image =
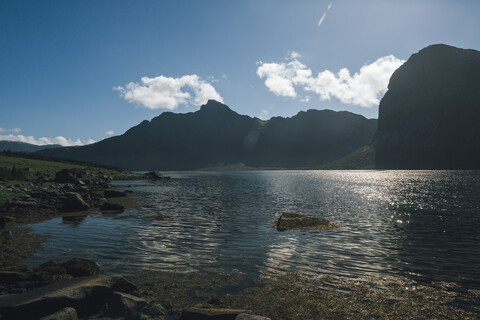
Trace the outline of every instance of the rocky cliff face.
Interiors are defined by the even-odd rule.
[[[466,50],[440,44],[427,47],[410,57],[407,62],[394,72],[390,80],[388,90],[381,102],[379,108],[378,128],[374,140],[376,151],[376,168],[433,169],[480,169],[480,51]]]
[[[150,121],[144,121],[120,136],[110,138],[88,146],[44,150],[39,152],[43,155],[109,164],[132,170],[187,170],[241,163],[254,167],[300,168],[315,166],[338,159],[369,143],[376,129],[377,122],[349,112],[335,112],[330,110],[301,112],[294,117],[286,118],[277,117],[267,121],[238,114],[225,105],[215,101],[210,101],[197,112],[182,114],[166,112]]]

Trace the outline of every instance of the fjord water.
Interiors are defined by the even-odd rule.
[[[480,250],[480,172],[476,171],[252,171],[248,172],[172,172],[172,180],[123,182],[116,184],[131,184],[132,196],[139,199],[140,209],[128,209],[121,215],[92,214],[81,221],[69,223],[59,218],[33,225],[34,231],[51,235],[40,254],[29,262],[40,263],[49,258],[60,259],[72,256],[80,256],[97,260],[108,270],[127,273],[136,269],[150,269],[180,272],[189,271],[207,272],[214,270],[242,272],[247,278],[282,271],[290,271],[309,276],[330,274],[348,278],[399,275],[422,281],[454,281],[468,287],[479,288]],[[309,231],[276,232],[268,225],[284,211],[292,211],[328,219],[339,223],[342,227],[338,230],[325,232]],[[132,218],[121,220],[117,217],[136,215],[156,215],[162,219],[147,220]]]

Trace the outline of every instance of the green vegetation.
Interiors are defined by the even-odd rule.
[[[375,156],[376,152],[375,148],[367,145],[342,158],[335,161],[320,166],[315,169],[323,170],[356,170],[375,169]]]
[[[50,186],[53,182],[56,172],[65,169],[78,169],[83,170],[88,174],[93,176],[98,175],[102,175],[110,177],[115,180],[127,180],[136,178],[137,175],[127,172],[118,171],[117,169],[108,169],[96,167],[93,164],[89,166],[76,164],[64,161],[60,162],[32,159],[20,156],[26,154],[4,152],[0,154],[0,206],[17,195],[15,190],[22,189],[32,190]]]

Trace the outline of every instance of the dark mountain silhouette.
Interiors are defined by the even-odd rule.
[[[277,117],[267,121],[238,114],[225,105],[211,100],[197,112],[182,114],[165,112],[149,121],[145,121],[127,131],[123,135],[106,139],[94,144],[85,146],[42,150],[40,154],[50,156],[102,163],[132,170],[187,170],[242,163],[250,167],[300,168],[316,166],[342,157],[369,143],[376,129],[376,119],[367,119],[349,112],[335,112],[330,110],[301,112],[290,118]]]
[[[40,146],[22,142],[11,141],[1,140],[0,143],[0,151],[7,150],[9,150],[15,152],[34,152],[42,149],[60,147],[60,145],[46,145]]]
[[[374,141],[376,149],[376,168],[428,169],[480,169],[480,51],[466,50],[440,44],[430,46],[411,56],[406,63],[394,72],[390,80],[388,90],[380,103],[379,112],[378,128]]]

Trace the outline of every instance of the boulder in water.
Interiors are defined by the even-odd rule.
[[[322,218],[308,216],[297,213],[291,212],[284,212],[278,220],[273,220],[271,226],[279,231],[296,230],[318,230],[323,231],[335,229],[339,228],[339,225]]]

